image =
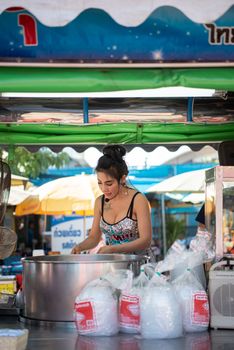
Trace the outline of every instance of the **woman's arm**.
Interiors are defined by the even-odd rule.
[[[74,246],[71,252],[71,254],[79,254],[83,251],[87,250],[92,249],[97,246],[101,238],[100,223],[101,214],[100,209],[101,201],[101,197],[98,197],[95,202],[94,209],[94,217],[91,230],[88,237],[80,243]]]
[[[150,247],[152,236],[152,229],[149,203],[145,196],[139,193],[135,198],[134,205],[134,211],[138,224],[139,234],[139,238],[132,242],[115,245],[104,246],[100,249],[98,253],[127,253],[144,250]]]

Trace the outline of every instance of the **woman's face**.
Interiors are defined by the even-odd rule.
[[[119,186],[120,186],[117,180],[109,175],[103,172],[97,172],[97,176],[98,184],[100,189],[103,193],[105,197],[105,198],[110,199],[114,198],[119,192]]]

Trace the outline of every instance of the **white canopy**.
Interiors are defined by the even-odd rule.
[[[89,0],[81,1],[67,0],[63,1],[53,0],[0,0],[0,13],[11,7],[23,7],[34,15],[43,24],[47,26],[64,26],[73,20],[85,10],[93,8],[102,10],[109,14],[118,24],[125,26],[137,26],[143,23],[151,13],[161,6],[169,6],[177,8],[193,21],[199,23],[210,23],[215,21],[221,16],[234,4],[234,0],[200,0],[192,1],[170,0],[146,0],[142,1],[130,0]]]
[[[31,195],[31,192],[27,191],[26,191],[19,186],[14,186],[10,188],[10,193],[8,201],[8,205],[13,206],[20,204],[22,202]]]
[[[149,193],[200,193],[204,192],[205,188],[205,171],[209,169],[200,169],[202,170],[197,170],[183,173],[172,177],[165,180],[157,184],[150,187],[146,192]]]
[[[192,193],[188,194],[170,193],[165,193],[165,195],[173,199],[175,199],[181,202],[190,203],[196,204],[201,203],[205,201],[205,194],[204,192],[202,193]]]

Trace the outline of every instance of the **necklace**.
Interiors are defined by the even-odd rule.
[[[110,200],[107,198],[105,198],[104,202],[105,200],[105,208],[107,209],[111,209],[112,208]]]
[[[110,198],[105,198],[104,200],[105,208],[107,209],[111,209],[112,207],[112,205],[111,200],[115,198],[118,194],[118,192],[113,198],[109,199]],[[126,197],[129,193],[128,188],[126,187],[124,192],[123,193]]]

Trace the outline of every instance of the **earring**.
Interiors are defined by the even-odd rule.
[[[128,195],[128,189],[125,182],[121,184],[125,190],[123,193],[125,194],[123,195]]]

